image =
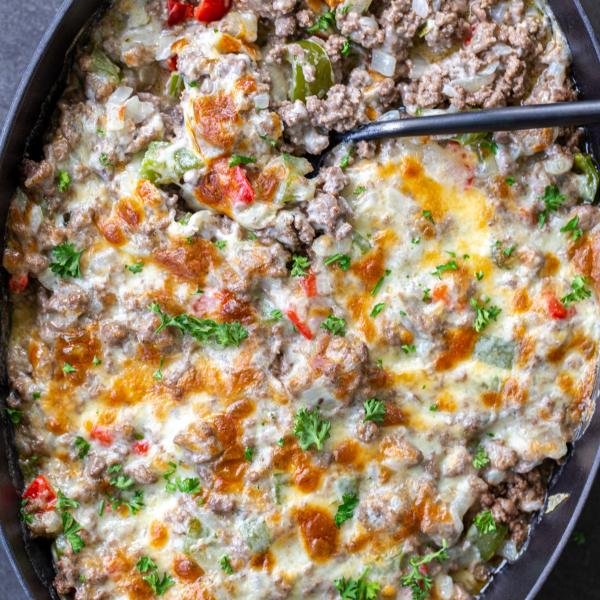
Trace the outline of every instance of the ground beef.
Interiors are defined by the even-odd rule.
[[[527,473],[523,474],[509,472],[506,481],[498,485],[490,487],[488,491],[481,496],[481,504],[483,508],[491,510],[495,520],[508,526],[511,538],[519,545],[524,542],[528,534],[530,513],[542,508],[545,492],[545,483],[541,469],[535,469]]]

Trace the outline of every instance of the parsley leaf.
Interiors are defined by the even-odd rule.
[[[480,304],[475,298],[470,298],[470,306],[476,311],[476,316],[473,325],[476,332],[481,332],[489,325],[492,320],[495,321],[501,312],[500,308],[494,305],[489,306],[489,299],[483,303]]]
[[[63,170],[59,170],[57,176],[57,188],[59,192],[63,193],[67,191],[71,184],[71,177],[68,172]]]
[[[135,482],[132,478],[123,474],[120,474],[115,477],[111,478],[109,483],[113,486],[121,490],[125,490],[133,486]]]
[[[79,502],[66,496],[59,490],[58,493],[57,505],[58,509],[62,511],[70,509],[74,509],[79,507]]]
[[[401,347],[402,351],[406,354],[416,353],[416,346],[413,344],[403,344]]]
[[[321,328],[330,331],[333,335],[337,335],[343,337],[346,333],[346,323],[344,319],[331,314],[321,323]]]
[[[579,216],[577,215],[571,219],[562,227],[561,226],[560,232],[565,233],[570,233],[573,241],[577,241],[579,239],[583,236],[583,231],[579,225]]]
[[[592,293],[590,289],[586,287],[586,279],[582,276],[576,276],[571,284],[571,292],[561,298],[561,301],[565,306],[591,297]]]
[[[434,223],[434,221],[432,213],[430,210],[423,210],[422,213],[422,215],[424,218],[432,223]]]
[[[298,442],[301,448],[306,451],[313,445],[318,451],[323,448],[324,441],[330,436],[331,425],[330,421],[322,418],[318,408],[309,409],[305,408],[301,408],[296,414],[294,418],[294,426],[293,433],[298,438]]]
[[[86,441],[83,437],[77,436],[74,442],[74,446],[77,453],[78,458],[83,459],[88,453],[91,447],[90,443]]]
[[[246,447],[244,451],[244,457],[246,461],[251,462],[252,462],[255,451],[255,449],[251,447]]]
[[[212,341],[223,347],[239,346],[248,336],[248,332],[240,323],[236,321],[228,323],[218,323],[209,319],[200,319],[194,316],[184,313],[174,317],[163,311],[157,303],[150,304],[149,309],[160,317],[161,322],[155,333],[158,333],[167,327],[173,327],[177,329],[182,333],[186,333],[190,335],[200,342]]]
[[[422,301],[425,302],[429,302],[431,299],[431,292],[430,288],[425,288],[423,291],[422,297]]]
[[[333,11],[327,11],[321,15],[313,25],[307,28],[307,32],[313,34],[322,31],[326,31],[331,28],[335,27],[336,23],[335,14]]]
[[[273,309],[269,314],[268,320],[271,321],[275,322],[281,320],[283,317],[283,312],[279,309]]]
[[[80,260],[83,250],[78,251],[72,243],[66,242],[53,248],[51,252],[51,257],[50,268],[52,272],[62,277],[81,277]]]
[[[458,270],[458,266],[455,260],[451,260],[444,264],[437,265],[435,269],[431,274],[441,279],[442,273],[453,270]]]
[[[252,164],[257,162],[256,158],[249,156],[239,155],[235,154],[231,156],[229,163],[229,167],[235,167],[241,165],[245,165]]]
[[[379,303],[375,305],[374,306],[370,314],[371,317],[374,318],[382,312],[382,311],[385,307],[385,303]]]
[[[380,584],[367,580],[368,568],[362,574],[359,579],[345,578],[341,578],[334,581],[334,585],[339,592],[341,600],[376,600],[380,589]]]
[[[77,553],[81,551],[85,545],[84,541],[78,533],[81,529],[80,525],[69,512],[62,512],[61,517],[63,528],[63,533],[67,541],[71,546],[74,553]]]
[[[485,468],[491,462],[483,446],[479,445],[476,450],[472,463],[475,468],[478,469]]]
[[[349,39],[345,39],[343,43],[340,52],[342,56],[346,57],[350,54],[351,48],[351,44]]]
[[[22,411],[8,407],[4,409],[6,413],[13,425],[19,425],[21,421],[23,415]]]
[[[347,520],[351,519],[359,502],[358,496],[353,493],[351,494],[342,494],[342,503],[337,508],[334,520],[336,527],[340,527]]]
[[[351,263],[351,257],[346,254],[338,253],[328,257],[324,259],[324,264],[329,266],[337,263],[337,266],[343,271],[348,271],[350,267]]]
[[[127,266],[127,269],[132,273],[137,274],[139,273],[143,270],[144,264],[142,260],[138,261],[133,264]]]
[[[559,188],[555,185],[550,185],[545,188],[544,194],[540,199],[545,203],[545,209],[538,214],[538,223],[540,227],[543,227],[547,221],[550,213],[558,211],[559,207],[565,202],[566,196],[560,193]]]
[[[440,562],[448,559],[447,546],[445,540],[442,546],[438,551],[427,554],[423,556],[412,556],[409,560],[409,572],[401,578],[401,586],[410,588],[413,600],[424,600],[429,597],[429,592],[431,591],[433,582],[432,577],[427,574],[427,570],[420,567],[436,560]]]
[[[384,420],[386,412],[386,407],[384,402],[376,398],[370,398],[365,401],[363,405],[365,413],[364,421],[372,421],[376,423],[382,423]]]
[[[136,565],[137,570],[142,573],[147,573],[148,571],[155,570],[158,568],[156,564],[150,557],[144,555],[140,557]]]
[[[483,534],[488,534],[496,532],[497,528],[496,522],[490,510],[486,510],[477,514],[474,520],[474,523],[478,531]]]
[[[476,279],[479,281],[481,281],[484,277],[484,272],[482,271],[477,271],[475,274]]]
[[[71,374],[77,372],[77,369],[67,362],[65,362],[62,369],[65,374]]]
[[[234,571],[229,558],[228,555],[223,555],[219,560],[219,564],[222,570],[227,574],[231,575]]]
[[[171,587],[176,584],[171,576],[166,572],[160,577],[157,570],[155,570],[144,576],[142,578],[151,588],[155,595],[160,596],[164,594]]]
[[[303,277],[307,275],[308,270],[310,267],[310,262],[307,257],[298,255],[294,255],[292,258],[292,267],[290,273],[292,277]]]

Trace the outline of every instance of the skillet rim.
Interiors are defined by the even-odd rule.
[[[533,600],[547,579],[569,539],[588,497],[600,465],[600,382],[597,375],[592,397],[596,407],[585,432],[575,443],[576,449],[565,457],[565,464],[556,470],[549,487],[549,494],[570,493],[569,498],[550,514],[542,514],[535,518],[527,545],[518,560],[499,571],[482,591],[482,600],[502,600],[507,598]],[[35,50],[19,84],[0,135],[0,190],[10,189],[11,193],[0,192],[0,207],[10,196],[14,188],[14,175],[25,151],[45,126],[38,118],[54,104],[52,93],[48,94],[48,88],[56,88],[57,79],[52,84],[43,72],[45,67],[52,68],[52,57],[68,55],[86,24],[108,0],[64,0]],[[52,587],[48,565],[36,564],[48,547],[31,549],[41,545],[22,537],[23,529],[18,518],[18,495],[13,483],[20,480],[20,474],[14,468],[13,430],[4,415],[0,423],[1,442],[0,459],[0,548],[14,574],[14,579],[3,583],[3,590],[16,600],[23,598],[58,598]],[[582,43],[569,35],[573,19],[581,21],[575,28],[586,34],[586,41],[591,44],[596,61],[600,67],[600,41],[594,30],[591,18],[595,18],[600,29],[600,10],[592,5],[593,0],[547,0],[561,25],[575,59],[576,47]],[[6,276],[3,271],[0,276],[0,332],[5,343],[7,330],[7,314]],[[2,377],[2,397],[6,396],[5,354],[6,342],[0,349],[0,370]],[[592,143],[596,157],[600,159],[600,130]],[[3,207],[0,211],[0,232],[4,236],[6,211]],[[548,542],[557,541],[556,545],[548,550]],[[567,23],[561,20],[560,13],[564,13]],[[534,555],[540,550],[541,556]],[[31,123],[36,123],[32,131]]]

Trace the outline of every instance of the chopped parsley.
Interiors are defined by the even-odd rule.
[[[164,594],[171,587],[176,583],[169,574],[165,572],[161,577],[158,572],[158,568],[155,562],[147,556],[142,556],[137,562],[136,567],[143,575],[142,579],[149,585],[155,595],[160,596]]]
[[[346,333],[346,322],[343,318],[330,314],[321,324],[320,328],[327,330],[333,334],[343,337]]]
[[[358,196],[366,192],[367,188],[364,186],[357,186],[354,191],[353,194],[356,196]]]
[[[432,223],[434,223],[434,221],[432,213],[430,210],[423,210],[422,213],[422,215],[424,218]]]
[[[28,499],[22,499],[19,511],[20,518],[24,523],[29,524],[33,524],[33,517],[26,509],[28,503]]]
[[[367,580],[368,570],[367,568],[358,579],[346,578],[335,579],[334,584],[339,593],[342,600],[376,600],[380,590],[380,584]]]
[[[425,302],[429,302],[431,299],[431,292],[430,288],[425,288],[423,291],[422,297],[422,301]]]
[[[334,27],[336,23],[335,14],[333,11],[327,11],[321,15],[313,25],[307,28],[307,32],[311,34],[317,33],[322,31],[326,31]]]
[[[411,590],[413,600],[424,600],[429,597],[429,592],[432,590],[433,580],[426,569],[421,568],[434,560],[440,562],[448,559],[447,546],[445,540],[442,546],[438,551],[427,554],[423,556],[412,556],[409,560],[409,572],[401,578],[401,585]]]
[[[200,482],[199,478],[195,477],[183,478],[177,477],[175,483],[176,489],[182,493],[195,494],[199,493],[201,489]]]
[[[386,269],[383,276],[377,281],[375,285],[371,291],[371,296],[376,296],[379,292],[384,284],[385,278],[391,274],[391,270],[387,269]]]
[[[161,322],[155,333],[158,333],[167,327],[172,327],[178,329],[182,334],[186,333],[190,335],[199,342],[204,342],[211,341],[223,347],[239,346],[248,336],[248,332],[240,323],[236,321],[228,323],[218,323],[209,319],[201,319],[185,313],[176,316],[172,316],[164,312],[156,302],[150,305],[149,309],[160,317]]]
[[[351,148],[340,160],[339,167],[343,170],[344,170],[350,165],[350,161],[353,154],[353,150]]]
[[[494,305],[489,305],[490,300],[488,299],[482,303],[480,303],[474,298],[470,298],[470,306],[476,311],[476,316],[473,325],[476,332],[480,333],[489,325],[492,320],[496,321],[501,312],[500,308]]]
[[[582,276],[576,276],[571,284],[571,292],[562,297],[561,301],[565,306],[591,297],[592,293],[590,289],[586,287],[586,279]]]
[[[78,532],[81,530],[81,526],[69,512],[62,512],[61,517],[63,529],[63,533],[67,541],[70,545],[74,553],[78,553],[84,548],[85,544]]]
[[[455,260],[451,260],[446,263],[437,265],[435,269],[431,274],[441,279],[441,275],[445,272],[458,270],[458,265]]]
[[[140,260],[126,267],[130,272],[136,274],[140,273],[143,269],[144,265],[143,261]]]
[[[59,170],[57,176],[57,187],[58,191],[62,193],[66,192],[69,188],[71,184],[71,177],[68,172],[63,170]]]
[[[377,303],[379,304],[375,304],[370,314],[371,317],[374,318],[382,312],[385,307],[385,303]]]
[[[164,360],[161,356],[158,369],[153,373],[153,379],[157,381],[162,381],[163,377],[163,375],[162,368]]]
[[[217,240],[213,242],[215,247],[220,250],[224,250],[227,245],[227,241],[223,240]]]
[[[99,161],[101,165],[108,168],[113,166],[113,164],[106,153],[102,152],[99,156]]]
[[[343,271],[348,271],[350,267],[351,263],[351,257],[346,254],[338,253],[327,257],[324,260],[324,264],[329,266],[335,264]]]
[[[347,520],[351,519],[358,504],[359,500],[357,495],[352,493],[353,494],[343,494],[342,498],[342,502],[337,508],[334,520],[336,527],[340,527]]]
[[[102,364],[102,360],[95,355],[93,356],[92,362],[93,366],[98,366]]]
[[[560,232],[565,233],[570,233],[572,241],[576,241],[583,236],[583,231],[580,226],[579,217],[577,214],[575,217],[571,219],[562,227],[561,226]]]
[[[219,560],[219,565],[223,571],[227,574],[231,575],[234,571],[229,558],[228,555],[223,555]]]
[[[479,445],[476,450],[472,462],[473,466],[477,469],[485,468],[491,462],[483,446]]]
[[[77,452],[78,458],[83,459],[88,453],[91,447],[90,443],[81,436],[77,436],[74,442],[74,447]]]
[[[77,372],[77,369],[67,362],[65,362],[62,369],[65,374],[71,374]]]
[[[294,255],[292,258],[292,265],[290,273],[292,277],[303,277],[307,275],[310,268],[310,262],[307,257],[298,255]]]
[[[301,448],[306,451],[313,445],[318,451],[322,450],[325,440],[330,437],[331,422],[321,417],[319,409],[316,407],[312,409],[302,408],[296,413],[294,420],[294,426],[293,433],[298,438],[298,442]]]
[[[383,423],[386,413],[386,407],[384,402],[374,397],[365,401],[363,405],[365,413],[364,417],[364,421],[372,421],[376,423]]]
[[[19,425],[22,419],[23,413],[19,410],[8,407],[4,409],[6,413],[13,425]]]
[[[73,277],[71,278],[81,277],[80,260],[83,250],[78,251],[72,243],[65,242],[51,249],[51,257],[50,268],[52,272],[62,277]]]
[[[415,245],[418,245],[420,243],[421,239],[420,237],[414,237],[411,239],[411,243]]]
[[[59,490],[57,496],[57,506],[60,511],[65,511],[69,509],[74,509],[79,507],[79,502],[66,496]]]
[[[486,510],[477,514],[474,520],[474,524],[477,529],[480,533],[485,534],[495,533],[497,530],[497,525],[495,520],[490,510]]]
[[[509,247],[504,248],[501,252],[505,255],[503,256],[509,257],[513,254],[517,246],[518,245],[514,244]]]
[[[244,457],[246,461],[251,462],[252,462],[254,456],[255,450],[253,447],[246,447],[244,451]]]
[[[484,277],[484,272],[482,271],[477,271],[475,274],[476,279],[479,281],[481,281]]]
[[[505,183],[510,186],[512,187],[516,182],[516,180],[513,176],[509,176],[505,178]]]
[[[283,312],[279,309],[274,309],[270,311],[269,315],[268,320],[271,321],[275,322],[281,320],[283,317]]]
[[[416,346],[413,344],[403,344],[401,347],[402,351],[406,354],[416,353]]]
[[[566,200],[566,196],[562,194],[556,185],[550,185],[545,188],[544,195],[540,198],[544,203],[545,209],[538,214],[538,224],[541,228],[545,225],[551,212],[556,212],[565,201]]]
[[[229,163],[229,167],[234,167],[242,165],[247,165],[252,164],[257,162],[256,158],[249,156],[239,155],[235,154],[231,156]]]
[[[342,56],[346,57],[350,54],[351,48],[351,44],[349,38],[345,39],[342,45],[340,52]]]
[[[149,557],[144,555],[140,558],[136,564],[137,570],[142,573],[146,573],[149,571],[155,570],[158,568],[155,562]]]

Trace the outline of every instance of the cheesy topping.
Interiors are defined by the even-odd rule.
[[[324,128],[293,125],[289,111],[300,114],[340,77],[338,64],[329,65],[329,34],[347,13],[373,20],[345,3],[308,3],[305,11],[321,18],[283,47],[270,28],[265,33],[251,2],[240,2],[216,22],[202,23],[203,2],[197,5],[119,0],[94,28],[80,49],[43,162],[25,161],[26,177],[11,205],[4,265],[11,275],[12,325],[8,357],[12,389],[7,412],[13,421],[25,485],[21,515],[33,534],[53,537],[58,593],[82,598],[229,598],[464,599],[478,593],[501,558],[515,559],[526,538],[530,515],[542,508],[549,461],[561,459],[588,418],[600,336],[598,309],[600,218],[591,204],[599,177],[594,164],[557,130],[387,142],[376,147],[341,147],[318,179],[305,178],[312,168],[298,147],[310,148]],[[531,87],[563,85],[569,50],[544,4],[526,13],[544,41],[545,62]],[[452,63],[474,39],[464,37],[462,45],[428,58],[429,64]],[[365,92],[364,120],[381,117],[381,106]],[[280,97],[282,76],[292,80],[288,101]],[[424,60],[425,47],[418,41],[409,60]],[[437,26],[431,17],[416,37],[428,36]],[[378,81],[376,56],[369,76]]]

